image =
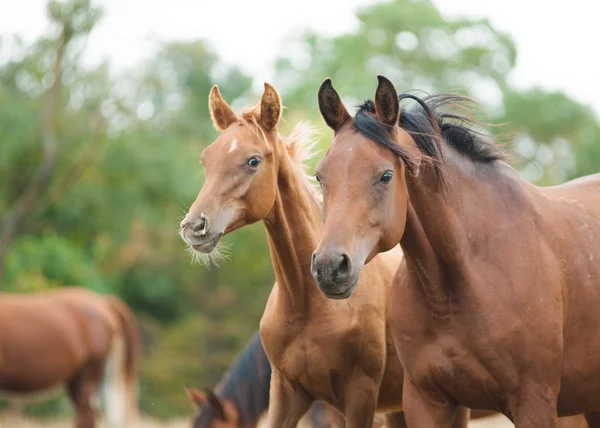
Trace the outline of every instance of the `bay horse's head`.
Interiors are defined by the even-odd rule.
[[[407,215],[408,194],[406,176],[407,169],[411,167],[397,155],[398,151],[408,154],[418,151],[411,136],[398,125],[400,110],[398,95],[392,83],[383,76],[378,76],[379,84],[376,92],[374,104],[370,104],[372,111],[363,111],[354,118],[350,116],[329,78],[323,82],[318,93],[320,111],[327,125],[334,130],[334,140],[324,158],[316,168],[316,176],[323,190],[323,214],[326,222],[320,245],[313,254],[312,273],[326,297],[340,299],[349,297],[365,264],[377,254],[389,250],[398,244],[403,234]],[[385,140],[387,146],[373,143],[364,134],[370,137]],[[360,121],[361,129],[367,132],[356,132]]]
[[[191,401],[197,409],[197,412],[193,419],[192,428],[236,428],[240,427],[240,419],[239,412],[234,403],[227,400],[220,399],[211,389],[205,389],[203,392],[191,387],[186,387],[186,391]]]
[[[216,84],[212,89],[209,96],[209,106],[214,126],[220,133],[217,139],[202,152],[201,161],[206,173],[206,180],[199,194],[181,223],[180,236],[199,255],[207,255],[214,251],[222,236],[237,229],[265,218],[273,206],[277,190],[277,157],[273,154],[281,149],[277,143],[277,125],[280,119],[282,107],[279,93],[267,82],[259,105],[244,111],[239,118],[223,99]]]

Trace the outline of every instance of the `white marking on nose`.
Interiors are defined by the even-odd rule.
[[[349,148],[349,152],[350,152],[354,149],[351,148]]]
[[[237,140],[238,139],[234,138],[233,139],[231,142],[230,149],[229,147],[228,153],[230,153],[236,149],[237,147]]]

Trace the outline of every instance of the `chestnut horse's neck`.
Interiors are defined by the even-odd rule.
[[[473,257],[481,240],[511,218],[511,212],[504,212],[507,206],[514,206],[508,211],[516,211],[525,199],[516,172],[503,163],[487,164],[478,164],[444,146],[444,163],[445,183],[443,188],[431,165],[424,168],[420,176],[415,178],[407,174],[409,201],[406,226],[401,245],[410,268],[421,285],[426,301],[432,312],[439,319],[448,318],[453,299],[458,299],[461,292],[466,292],[473,274]],[[456,290],[459,285],[463,290]]]
[[[278,285],[285,291],[283,298],[290,304],[289,306],[304,313],[312,295],[318,292],[310,271],[312,253],[318,244],[318,240],[322,233],[323,224],[321,214],[321,206],[313,190],[297,164],[285,150],[282,143],[277,146],[282,153],[277,153],[279,170],[277,180],[277,193],[274,204],[265,221],[272,261]]]

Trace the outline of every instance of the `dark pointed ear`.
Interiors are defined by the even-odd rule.
[[[321,114],[323,118],[329,127],[336,131],[351,117],[342,102],[341,99],[336,91],[333,87],[330,78],[327,78],[321,85],[318,92],[318,101]]]
[[[195,388],[189,386],[185,386],[185,389],[186,393],[193,404],[196,408],[199,407],[207,401],[207,399],[206,394],[200,391]]]
[[[400,106],[397,92],[393,84],[385,77],[381,75],[377,76],[379,83],[376,92],[374,103],[377,117],[383,123],[390,126],[394,126],[398,123],[400,115]]]
[[[280,96],[276,89],[271,84],[264,82],[264,90],[260,104],[260,120],[263,127],[267,130],[273,129],[278,123],[281,116],[282,105]]]
[[[226,422],[226,417],[223,405],[220,399],[216,395],[210,388],[206,388],[204,391],[206,395],[208,404],[209,404],[215,413],[216,417]]]
[[[237,117],[231,108],[223,99],[217,85],[214,85],[210,91],[209,100],[209,108],[214,127],[218,130],[221,131],[225,130],[229,125],[237,120]]]

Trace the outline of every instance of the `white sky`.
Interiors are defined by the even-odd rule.
[[[257,78],[259,84],[265,80],[271,80],[271,66],[278,53],[285,50],[284,38],[294,29],[311,28],[326,34],[335,35],[351,30],[356,24],[354,12],[358,6],[368,4],[369,0],[238,0],[234,1],[194,0],[95,0],[106,7],[105,18],[89,40],[86,60],[92,63],[106,57],[119,69],[131,66],[152,52],[154,41],[207,39],[220,56],[229,63],[238,64]],[[432,0],[445,15],[487,18],[498,28],[511,34],[516,42],[518,50],[518,64],[510,79],[518,88],[539,85],[547,88],[563,90],[577,99],[593,106],[596,112],[600,114],[600,3],[592,0],[446,0]],[[48,29],[45,14],[46,0],[0,0],[0,36],[20,34],[30,41]]]

